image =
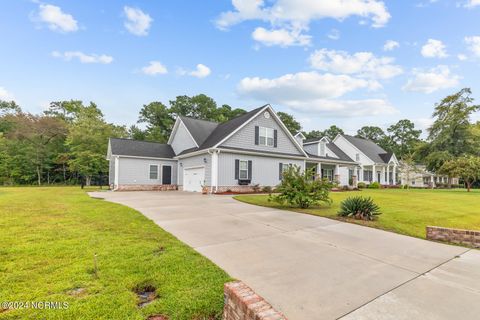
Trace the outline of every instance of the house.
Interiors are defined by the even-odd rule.
[[[167,144],[113,138],[109,140],[107,157],[110,167],[109,181],[114,190],[164,190],[205,191],[211,193],[229,191],[250,191],[255,186],[277,186],[281,181],[283,171],[294,165],[302,169],[313,168],[314,174],[313,178],[325,178],[338,184],[355,186],[358,181],[396,182],[396,167],[398,162],[393,154],[389,154],[370,141],[339,134],[332,142],[327,138],[307,139],[300,133],[293,136],[285,126],[270,105],[266,105],[223,123],[200,120],[182,116],[177,118]]]
[[[435,173],[428,171],[425,165],[421,165],[417,164],[413,165],[402,162],[400,164],[401,169],[400,171],[401,173],[400,177],[402,185],[408,186],[414,188],[433,188],[448,184],[448,176]],[[459,179],[460,178],[456,177],[451,180],[452,185],[459,185]]]
[[[386,151],[371,140],[345,135],[337,135],[333,141],[346,155],[355,160],[358,165],[357,170],[353,172],[353,175],[357,176],[358,181],[368,184],[373,182],[377,182],[383,185],[396,185],[399,181],[399,162],[394,154]]]

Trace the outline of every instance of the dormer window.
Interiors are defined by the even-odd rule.
[[[320,156],[325,156],[326,152],[326,147],[325,142],[321,142],[320,145]]]
[[[274,146],[274,129],[270,128],[263,127],[259,127],[259,143],[260,145],[269,146]]]

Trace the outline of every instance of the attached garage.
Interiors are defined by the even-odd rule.
[[[183,190],[186,191],[200,192],[202,191],[202,187],[205,183],[205,168],[203,167],[195,167],[193,168],[185,168],[183,171]]]

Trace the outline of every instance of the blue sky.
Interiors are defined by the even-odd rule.
[[[475,97],[479,97],[480,83],[480,0],[414,0],[410,1],[324,0],[144,1],[16,1],[0,0],[0,99],[15,99],[26,111],[41,112],[50,101],[72,99],[97,102],[109,121],[127,125],[135,123],[141,106],[152,101],[166,102],[178,95],[205,93],[220,103],[249,110],[268,102],[277,110],[292,113],[306,130],[323,129],[334,123],[352,134],[362,125],[378,125],[385,128],[400,119],[409,118],[422,128],[428,126],[435,101],[464,87],[471,87]]]

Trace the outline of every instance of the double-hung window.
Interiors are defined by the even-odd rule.
[[[239,162],[239,179],[242,180],[246,180],[249,178],[248,175],[248,162],[249,161],[241,160]]]
[[[273,147],[274,145],[274,129],[270,128],[263,127],[259,127],[259,143],[260,145],[271,146]]]
[[[158,178],[158,173],[159,173],[158,169],[158,165],[150,165],[149,168],[149,175],[150,179],[155,180],[159,179]]]

